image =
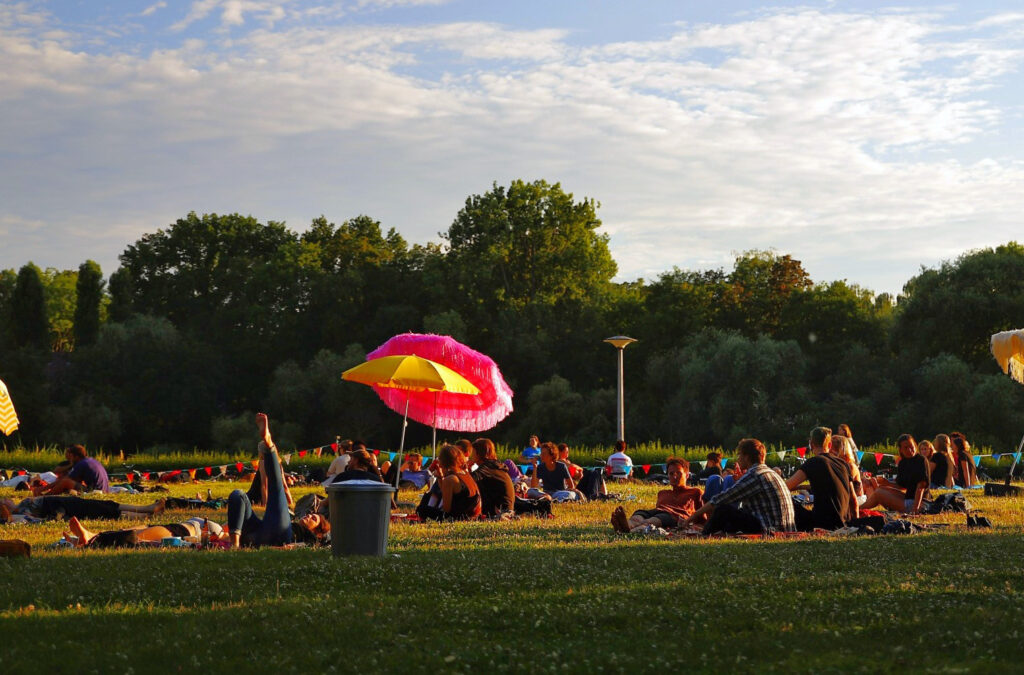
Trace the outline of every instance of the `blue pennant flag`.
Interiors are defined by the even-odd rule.
[[[980,463],[981,455],[974,455],[973,457],[974,463],[976,467],[980,465]]]
[[[729,459],[723,457],[721,461],[721,468],[724,470],[726,467],[729,460]]]
[[[992,455],[997,464],[1001,458],[1002,454],[1000,453],[996,453]]]
[[[527,473],[530,467],[530,465],[526,464],[522,464],[521,463],[520,468],[523,474]]]
[[[865,453],[862,451],[858,451],[856,452],[858,464],[861,462],[863,457]]]

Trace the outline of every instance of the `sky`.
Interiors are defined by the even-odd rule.
[[[730,268],[736,253],[767,248],[800,259],[815,281],[845,280],[876,291],[895,293],[918,271],[973,249],[1024,239],[1024,7],[1017,1],[760,3],[735,0],[364,0],[0,1],[0,269],[27,263],[67,270],[93,258],[110,274],[126,246],[192,212],[248,214],[302,231],[320,214],[337,223],[365,213],[417,244],[439,240],[469,196],[518,179],[557,182],[578,198],[594,198],[619,269],[617,280],[652,279],[670,269]]]

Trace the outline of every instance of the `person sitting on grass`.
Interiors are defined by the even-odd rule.
[[[575,501],[580,499],[582,495],[576,490],[567,466],[559,461],[557,448],[552,442],[544,442],[541,447],[541,459],[539,463],[536,458],[530,460],[533,469],[530,479],[530,488],[527,493],[527,498],[536,499],[547,497],[555,501]]]
[[[721,465],[722,453],[713,451],[706,454],[706,464],[698,475],[698,480],[705,480],[713,476],[721,476],[723,472]]]
[[[466,469],[464,456],[460,450],[452,445],[444,445],[437,456],[442,477],[440,482],[441,496],[441,506],[431,506],[427,503],[422,503],[416,511],[422,520],[467,520],[479,518],[481,511],[481,497],[478,485]],[[424,495],[425,501],[430,495]]]
[[[977,484],[977,471],[971,451],[970,444],[962,432],[952,432],[950,435],[954,451],[955,465],[955,483],[962,488],[970,488]]]
[[[65,457],[71,463],[71,467],[66,474],[58,478],[51,484],[33,493],[40,495],[58,495],[73,492],[80,492],[99,491],[105,493],[109,493],[109,481],[107,473],[102,464],[97,460],[88,456],[86,449],[81,445],[71,445],[66,450]]]
[[[706,535],[719,532],[734,533],[765,534],[775,532],[795,532],[793,501],[783,479],[771,468],[764,464],[765,448],[761,441],[751,438],[741,440],[737,448],[737,465],[745,472],[732,488],[713,497],[680,524],[687,525],[698,521],[701,517],[708,516],[708,520],[702,531]]]
[[[861,472],[857,462],[855,452],[852,448],[850,439],[837,433],[831,437],[829,454],[834,455],[845,461],[849,470],[852,484],[858,505],[863,504],[866,499]]]
[[[802,507],[795,509],[795,521],[798,531],[810,531],[817,528],[835,530],[844,527],[847,521],[858,517],[856,494],[851,479],[848,465],[844,459],[826,451],[831,444],[831,429],[824,427],[816,427],[810,431],[809,444],[812,456],[804,462],[786,482],[787,488],[793,490],[806,481],[810,483],[810,490],[814,498],[813,507],[810,511]]]
[[[569,458],[570,449],[567,443],[561,443],[557,445],[559,461],[566,465],[569,470],[570,475],[573,480],[577,482],[583,477],[584,471],[583,467],[573,463]]]
[[[881,505],[889,510],[901,513],[916,514],[920,512],[922,501],[931,481],[928,461],[917,452],[916,442],[911,434],[903,434],[897,440],[900,459],[897,466],[897,473],[895,483],[879,476],[873,480],[874,491],[870,493],[863,506],[864,509],[871,509]]]
[[[928,458],[931,475],[931,482],[933,487],[940,488],[952,488],[954,484],[955,460],[953,456],[951,438],[945,434],[938,434],[932,445],[932,452],[927,454],[922,441],[919,451]]]
[[[626,453],[627,447],[626,441],[620,439],[616,441],[614,448],[616,450],[607,458],[606,465],[610,470],[610,474],[614,477],[625,477],[629,475],[633,466],[632,458]]]
[[[24,499],[16,505],[11,499],[0,499],[0,522],[37,522],[43,520],[62,519],[66,520],[75,517],[82,519],[116,519],[122,516],[142,518],[163,512],[165,505],[164,500],[159,500],[150,505],[120,504],[111,500],[90,499],[73,496],[55,496],[46,495]]]
[[[616,507],[611,516],[611,522],[615,530],[622,533],[628,533],[652,525],[668,529],[677,527],[680,521],[685,519],[703,506],[702,493],[700,489],[687,487],[688,469],[688,461],[677,458],[669,458],[666,463],[671,489],[659,491],[654,509],[636,511],[627,519],[624,509],[620,506]]]
[[[516,496],[514,485],[505,466],[497,461],[495,444],[489,438],[477,438],[472,445],[473,452],[472,461],[478,467],[471,473],[480,491],[482,515],[489,518],[497,518],[505,514],[514,513]]]
[[[261,472],[265,482],[266,508],[262,519],[254,513],[252,503],[243,490],[235,490],[229,495],[228,502],[227,527],[232,548],[270,546],[283,546],[293,541],[287,494],[282,475],[279,457],[271,436],[267,416],[263,413],[257,413],[256,420],[261,439],[258,450]]]
[[[712,474],[706,478],[704,488],[704,496],[705,502],[716,495],[729,489],[736,483],[743,474],[743,470],[738,463],[734,463],[731,469],[727,470],[722,468],[719,463],[718,470],[720,472]],[[722,461],[721,453],[708,453],[717,455],[718,463]]]

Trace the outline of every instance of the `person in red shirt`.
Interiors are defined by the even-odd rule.
[[[700,488],[687,487],[688,469],[689,461],[671,457],[666,464],[671,489],[659,491],[654,509],[635,511],[628,519],[622,506],[616,507],[611,516],[611,522],[616,531],[626,533],[651,525],[668,529],[677,527],[680,521],[688,517],[703,506],[703,497]]]

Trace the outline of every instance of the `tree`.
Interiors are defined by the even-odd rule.
[[[456,286],[478,310],[472,313],[490,315],[505,310],[519,311],[530,305],[553,306],[565,301],[583,301],[604,290],[618,269],[608,249],[608,236],[597,232],[602,222],[596,216],[597,202],[585,198],[577,203],[558,183],[551,185],[542,180],[529,183],[517,179],[506,189],[495,184],[490,192],[469,197],[447,232],[442,235],[448,245],[449,266]]]
[[[104,283],[100,266],[94,261],[88,260],[79,267],[76,289],[76,301],[74,317],[74,334],[76,347],[86,346],[94,343],[98,335],[100,323],[100,311],[102,306]]]
[[[20,347],[30,347],[47,351],[50,347],[49,331],[41,272],[37,266],[30,262],[19,270],[12,299],[12,312],[14,323],[14,332],[15,344]]]
[[[109,320],[118,323],[126,321],[133,312],[133,295],[131,273],[126,267],[119,267],[111,276],[109,282],[110,301],[109,310]]]
[[[15,342],[13,327],[14,320],[13,315],[13,300],[17,279],[17,273],[12,269],[7,270],[0,270],[0,352],[14,348]]]
[[[761,334],[773,336],[779,331],[782,323],[782,312],[793,293],[812,287],[812,282],[800,262],[787,255],[779,255],[771,251],[761,251],[753,250],[736,257],[733,270],[729,276],[730,292],[723,302],[724,310],[720,326],[739,330],[750,338]]]

